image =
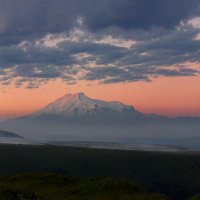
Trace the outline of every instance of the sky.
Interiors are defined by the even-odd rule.
[[[0,119],[20,116],[34,111],[42,107],[67,93],[83,92],[90,97],[109,101],[116,100],[132,105],[138,110],[145,113],[155,113],[170,116],[200,116],[200,0],[170,0],[166,1],[156,0],[48,0],[0,0]]]

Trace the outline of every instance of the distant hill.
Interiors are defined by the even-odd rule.
[[[0,130],[0,138],[22,138],[22,137],[14,133],[2,130]]]

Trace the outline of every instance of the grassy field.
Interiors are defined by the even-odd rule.
[[[195,195],[192,197],[187,200],[200,200],[200,194],[196,194],[198,195]]]
[[[63,147],[49,146],[0,145],[0,158],[1,162],[0,167],[0,176],[20,174],[21,173],[51,173],[62,174],[68,176],[97,177],[103,177],[107,176],[128,178],[137,182],[146,191],[165,194],[173,200],[184,200],[200,192],[200,156],[196,154],[167,153],[151,152],[124,151],[114,150],[105,150]]]
[[[132,200],[130,199],[139,200],[169,200],[165,195],[152,193],[148,193],[142,190],[138,185],[131,181],[125,179],[108,177],[102,178],[94,178],[68,177],[59,175],[47,174],[34,174],[30,175],[24,175],[8,177],[2,177],[0,180],[0,199],[3,200],[53,200]]]

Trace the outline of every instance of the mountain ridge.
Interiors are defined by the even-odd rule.
[[[40,117],[43,115],[51,115],[63,117],[78,117],[99,115],[111,113],[118,115],[120,115],[126,113],[131,113],[137,115],[144,115],[144,114],[137,111],[134,107],[130,105],[126,105],[118,101],[109,101],[109,102],[101,100],[89,98],[84,93],[80,92],[80,93],[71,94],[67,94],[49,104],[40,110],[28,115],[29,117],[34,118]]]
[[[2,130],[0,130],[0,138],[22,138],[22,137],[14,133],[8,131]]]

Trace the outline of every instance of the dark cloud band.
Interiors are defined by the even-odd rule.
[[[169,0],[165,1],[157,0],[83,0],[28,0],[0,0],[0,85],[8,85],[14,80],[17,87],[21,87],[23,84],[28,82],[28,88],[38,87],[42,84],[55,79],[60,78],[69,84],[74,84],[77,80],[98,81],[105,84],[110,83],[141,81],[150,81],[152,77],[167,76],[194,76],[199,74],[199,69],[190,68],[186,63],[196,63],[197,66],[200,61],[200,37],[198,38],[200,31],[200,18],[198,18],[200,10],[199,4],[199,0]],[[196,27],[187,22],[197,16]]]

